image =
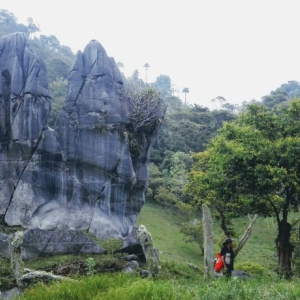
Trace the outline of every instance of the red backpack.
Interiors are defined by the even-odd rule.
[[[221,272],[224,266],[223,263],[221,256],[221,253],[219,252],[217,253],[217,257],[214,261],[214,269],[217,273]]]

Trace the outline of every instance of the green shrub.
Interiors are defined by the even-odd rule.
[[[120,249],[123,244],[123,242],[121,238],[107,238],[109,239],[99,240],[98,238],[98,244],[107,251],[107,253],[111,254]]]
[[[249,262],[240,262],[236,263],[234,267],[235,267],[236,270],[240,270],[245,271],[245,272],[250,274],[251,275],[257,275],[262,276],[269,275],[269,271],[264,267],[259,264],[253,262],[247,261]]]
[[[93,275],[95,272],[95,266],[96,264],[93,258],[91,257],[90,257],[86,259],[87,273],[87,275]]]

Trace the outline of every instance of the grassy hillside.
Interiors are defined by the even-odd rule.
[[[245,280],[234,277],[230,280],[226,278],[212,278],[206,281],[202,272],[189,268],[186,264],[190,262],[202,268],[203,264],[203,258],[197,245],[189,244],[184,242],[184,237],[180,232],[179,224],[185,220],[183,216],[177,213],[167,213],[157,204],[149,201],[143,208],[136,224],[144,224],[151,233],[156,247],[161,251],[161,270],[157,278],[142,279],[139,275],[132,275],[121,273],[112,273],[98,274],[98,266],[95,275],[87,276],[79,276],[80,272],[75,273],[75,281],[54,282],[49,285],[41,283],[28,289],[18,299],[30,300],[37,299],[112,299],[133,299],[207,299],[211,300],[230,299],[271,299],[300,299],[300,293],[299,278],[296,278],[288,281],[279,279],[275,272],[266,272],[276,270],[277,261],[275,256],[274,241],[276,234],[276,224],[272,218],[267,219],[259,218],[254,225],[252,235],[243,249],[238,256],[236,262],[237,269],[244,270],[239,267],[248,262],[260,264],[267,269],[261,272],[251,273],[254,277]],[[236,231],[241,235],[248,226],[248,218],[242,218],[233,221]],[[214,224],[214,247],[215,253],[220,250],[219,244],[222,239],[222,234],[217,224]],[[103,257],[94,258],[97,263],[116,263],[112,257],[107,258]]]
[[[151,232],[155,245],[161,253],[160,257],[161,261],[172,261],[184,263],[192,263],[200,267],[203,266],[203,258],[200,249],[196,244],[186,243],[184,240],[184,235],[179,232],[180,230],[179,224],[185,221],[183,217],[177,213],[167,213],[156,202],[147,202],[142,209],[137,221],[138,225],[143,224]],[[236,263],[252,262],[260,264],[264,266],[269,270],[276,270],[277,260],[275,256],[275,245],[274,240],[277,234],[275,220],[271,218],[258,218],[254,224],[252,234],[250,238],[242,250],[237,257]],[[240,237],[249,225],[247,217],[233,220],[233,225]],[[223,236],[218,224],[214,223],[214,253],[220,252],[220,246]]]
[[[148,202],[143,207],[141,212],[138,217],[137,224],[138,225],[142,224],[146,226],[147,230],[151,232],[152,237],[154,241],[154,245],[160,250],[160,259],[163,261],[172,261],[188,263],[189,262],[200,266],[202,263],[201,250],[196,244],[186,243],[184,240],[184,235],[179,232],[180,231],[179,224],[185,220],[179,214],[171,213],[166,214],[165,210],[160,206],[154,202]]]

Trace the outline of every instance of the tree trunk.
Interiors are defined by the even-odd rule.
[[[219,214],[221,220],[220,225],[221,228],[224,234],[225,238],[226,240],[226,238],[230,238],[230,235],[228,229],[226,225],[226,218],[223,212],[224,211],[218,210],[217,210]]]
[[[279,276],[289,279],[291,276],[291,259],[292,255],[293,247],[290,242],[290,233],[292,228],[290,224],[287,222],[281,221],[280,225],[281,227],[279,231],[279,235],[277,239],[279,241],[278,246],[278,272]]]
[[[234,252],[234,256],[236,257],[239,252],[243,247],[249,238],[252,232],[252,226],[254,222],[255,222],[258,217],[258,216],[256,213],[254,217],[252,220],[249,214],[248,216],[250,223],[248,227],[239,242],[239,243]]]

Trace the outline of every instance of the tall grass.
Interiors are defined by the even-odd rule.
[[[120,273],[112,275],[106,274],[96,276],[88,277],[72,282],[68,282],[54,283],[49,286],[42,284],[28,290],[18,299],[35,300],[51,300],[55,299],[66,300],[86,300],[91,299],[112,300],[123,299],[121,300],[162,299],[180,299],[184,300],[199,299],[216,300],[241,299],[246,300],[263,299],[267,300],[282,299],[300,299],[300,286],[298,280],[290,281],[280,280],[276,278],[255,278],[244,280],[237,279],[213,278],[207,281],[203,278],[191,279],[175,279],[171,280],[159,279],[142,279],[139,277]]]

